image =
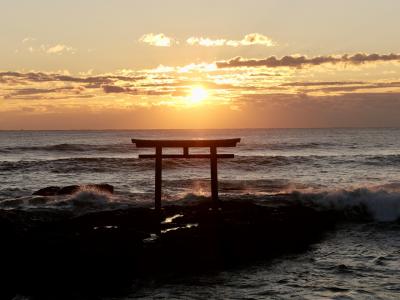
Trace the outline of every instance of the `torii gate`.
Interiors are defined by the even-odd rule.
[[[240,142],[241,138],[236,138],[232,139],[206,140],[158,140],[136,139],[132,139],[132,143],[136,144],[136,148],[155,148],[156,154],[140,154],[138,158],[155,158],[155,207],[156,211],[161,211],[161,203],[162,163],[162,158],[184,158],[188,159],[193,158],[210,158],[211,166],[211,194],[213,202],[218,205],[219,204],[218,191],[217,158],[234,158],[234,154],[217,154],[217,147],[236,147],[236,144]],[[189,154],[189,147],[210,147],[210,154]],[[162,154],[162,148],[183,148],[183,154]]]

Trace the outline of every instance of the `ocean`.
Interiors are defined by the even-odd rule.
[[[54,202],[32,201],[32,192],[44,187],[107,183],[114,186],[115,194],[106,198],[91,199],[100,211],[116,205],[150,206],[154,201],[154,160],[138,159],[138,153],[152,153],[152,149],[137,149],[131,142],[131,138],[168,139],[197,139],[242,138],[237,148],[220,148],[219,153],[235,153],[234,159],[220,159],[218,165],[220,199],[254,199],[263,202],[275,195],[292,195],[312,205],[340,210],[353,210],[361,206],[370,217],[365,219],[349,214],[349,220],[303,253],[287,255],[271,260],[256,262],[249,265],[213,273],[158,281],[133,282],[131,294],[116,299],[205,299],[300,299],[398,299],[400,290],[400,128],[377,128],[355,129],[250,129],[182,130],[60,131],[0,131],[0,210],[35,209],[39,207],[63,209],[64,206],[56,206]],[[206,159],[177,160],[165,159],[163,163],[163,203],[195,200],[209,195],[210,162]],[[193,149],[192,153],[204,153],[208,149]],[[177,153],[171,148],[168,153]]]

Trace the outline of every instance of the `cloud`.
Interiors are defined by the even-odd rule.
[[[400,61],[400,54],[389,54],[385,55],[377,54],[369,54],[359,53],[352,55],[346,54],[339,56],[318,56],[309,58],[305,56],[285,56],[281,58],[277,58],[274,56],[262,59],[245,59],[241,57],[236,57],[229,60],[216,62],[217,68],[227,68],[250,67],[266,67],[270,68],[283,67],[301,68],[307,65],[312,66],[316,66],[329,63],[334,64],[342,63],[346,64],[357,65],[374,62],[395,61]]]
[[[237,47],[242,46],[246,46],[259,45],[269,47],[275,46],[276,44],[272,39],[264,35],[257,33],[251,33],[246,35],[243,39],[239,40],[215,39],[200,37],[191,37],[186,40],[186,43],[192,46],[216,47],[224,46]]]
[[[76,51],[75,49],[69,46],[62,44],[56,44],[58,45],[50,46],[46,46],[42,45],[42,49],[45,53],[50,54],[57,54],[59,55],[65,53],[75,53]]]
[[[186,40],[186,43],[192,46],[196,45],[199,46],[210,47],[225,46],[227,41],[224,39],[214,39],[199,37],[191,37]]]
[[[362,90],[381,89],[388,89],[399,88],[400,86],[400,82],[390,82],[382,83],[384,82],[380,83],[373,83],[367,84],[340,86],[327,86],[312,90],[310,91],[321,91],[326,93],[335,92],[343,93],[344,92],[350,92]]]
[[[26,73],[14,72],[11,71],[7,72],[0,72],[0,82],[9,82],[15,83],[18,79],[21,84],[25,84],[30,82],[34,83],[47,82],[64,82],[81,83],[85,83],[90,84],[92,88],[95,87],[99,87],[104,84],[109,84],[116,81],[137,82],[135,81],[146,79],[147,77],[142,75],[138,76],[123,76],[111,74],[108,75],[90,76],[85,77],[85,76],[80,77],[67,75],[49,73],[37,72],[32,72]]]
[[[42,89],[36,88],[29,88],[19,89],[14,92],[13,95],[30,95],[41,94],[57,92],[69,90],[74,89],[71,87],[67,87],[63,88],[54,88],[46,89],[40,88]]]
[[[25,44],[26,50],[32,53],[37,52],[35,53],[55,54],[60,55],[66,53],[75,54],[77,50],[77,49],[74,48],[70,46],[61,43],[50,45],[52,44],[39,44],[36,38],[31,37],[27,37],[22,40],[22,44]],[[16,53],[20,52],[20,50],[16,49]]]
[[[185,66],[163,67],[154,69],[140,70],[123,69],[110,73],[93,75],[89,73],[80,74],[33,72],[24,73],[15,71],[0,72],[0,99],[68,99],[88,97],[106,97],[124,99],[126,105],[180,105],[191,87],[200,85],[209,91],[210,97],[215,104],[228,103],[239,106],[248,95],[275,95],[279,93],[283,95],[307,95],[311,97],[341,95],[357,92],[385,93],[400,92],[400,83],[397,75],[382,77],[379,69],[371,76],[360,70],[344,70],[338,73],[324,74],[320,77],[313,72],[297,72],[297,69],[276,69],[266,70],[262,68],[254,69],[217,68],[216,64],[198,63]],[[360,57],[356,55],[328,56],[336,59],[343,58],[356,64],[373,61],[394,59],[394,55],[370,55],[364,54]],[[399,68],[400,64],[389,67]],[[314,58],[305,58],[314,62]],[[325,73],[325,67],[319,68]],[[9,101],[11,106],[14,101]]]
[[[247,104],[243,107],[242,118],[248,118],[250,124],[255,127],[366,127],[399,126],[400,122],[398,116],[398,112],[400,108],[400,93],[385,93],[354,93],[326,96],[312,96],[305,94],[293,94],[289,95],[285,94],[255,94],[242,96],[242,100]]]
[[[112,85],[103,85],[102,87],[104,92],[107,93],[126,93],[130,91],[130,89],[118,86]]]
[[[138,94],[135,85],[141,80],[146,80],[147,76],[140,75],[124,76],[117,73],[94,76],[84,76],[80,77],[68,75],[60,74],[37,72],[31,72],[27,73],[15,72],[0,72],[0,98],[7,99],[27,99],[25,100],[52,99],[87,98],[96,96],[100,93],[115,93]],[[121,87],[122,84],[126,87]]]
[[[292,82],[281,84],[281,86],[303,87],[314,86],[340,86],[349,85],[364,84],[364,82],[358,81],[333,81],[335,82],[327,81],[322,81],[318,82]]]
[[[303,93],[307,92],[309,94],[315,92],[324,92],[324,95],[327,95],[331,93],[340,94],[357,91],[362,91],[377,89],[391,90],[394,89],[398,90],[400,86],[400,82],[396,81],[386,82],[374,82],[352,81],[336,81],[332,82],[326,81],[327,82],[322,81],[320,82],[290,82],[281,84],[275,89],[285,90],[281,87],[291,87],[296,88],[297,92],[301,91]]]
[[[22,42],[23,43],[27,43],[36,41],[36,38],[31,37],[27,37],[23,39]]]
[[[63,95],[57,99],[63,99],[67,98],[66,96],[74,95],[74,97],[81,96],[86,97],[90,95],[80,95],[84,90],[84,88],[80,87],[64,86],[66,87],[54,88],[37,88],[33,87],[25,88],[16,88],[10,93],[3,95],[4,99],[24,99],[28,100],[33,99],[54,99],[54,97],[42,96],[46,94]]]
[[[149,89],[140,89],[129,87],[124,87],[113,85],[103,85],[102,88],[104,93],[108,94],[119,93],[117,94],[122,93],[130,95],[151,95],[155,96],[164,95],[168,95],[173,94],[171,93],[175,91],[165,90],[154,90],[154,87],[159,87],[162,85],[155,85],[154,84],[153,89],[147,90]]]
[[[78,50],[70,46],[63,44],[59,44],[51,45],[43,44],[39,46],[30,46],[26,49],[31,53],[42,53],[54,55],[60,55],[69,53],[70,54],[75,54]]]
[[[271,47],[277,44],[269,37],[259,33],[251,33],[246,35],[240,40],[231,40],[222,38],[214,39],[206,37],[196,37],[194,36],[190,37],[186,40],[186,44],[192,46],[215,47],[227,46],[232,47],[246,46],[259,45],[267,47]],[[143,35],[138,41],[152,46],[163,47],[170,47],[174,44],[179,44],[179,42],[173,38],[169,37],[162,33],[155,34],[153,33],[149,33]]]
[[[174,39],[169,37],[162,33],[156,34],[150,33],[148,34],[144,34],[138,41],[152,46],[161,47],[169,47],[173,44],[176,43]]]
[[[238,41],[228,41],[227,44],[229,46],[235,46],[238,42],[238,46],[263,45],[262,46],[270,47],[276,45],[276,44],[273,40],[266,36],[258,33],[253,33],[246,35],[242,40]]]

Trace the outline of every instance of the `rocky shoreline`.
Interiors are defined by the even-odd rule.
[[[135,278],[149,279],[166,274],[187,274],[238,266],[259,259],[269,259],[285,253],[301,251],[322,237],[325,232],[333,227],[338,218],[333,211],[322,212],[298,203],[280,201],[279,197],[265,205],[246,200],[240,201],[222,201],[220,208],[214,208],[209,200],[181,205],[170,204],[163,207],[161,215],[157,214],[154,209],[147,207],[131,207],[88,212],[76,215],[67,210],[39,208],[28,210],[17,209],[7,210],[0,210],[0,231],[3,243],[0,249],[0,255],[4,258],[1,279],[5,287],[1,290],[12,298],[16,293],[33,295],[47,293],[58,290],[98,293],[112,293],[128,287]]]

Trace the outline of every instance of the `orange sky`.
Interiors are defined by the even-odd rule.
[[[0,33],[2,37],[0,51],[0,129],[117,129],[140,128],[234,128],[257,127],[353,127],[400,126],[400,63],[399,20],[396,13],[400,7],[399,2],[387,0],[372,4],[359,1],[338,1],[332,4],[309,0],[294,2],[282,1],[227,1],[184,4],[176,0],[166,3],[154,0],[141,4],[124,1],[98,1],[96,6],[76,1],[42,1],[34,5],[20,1],[6,1],[3,6],[5,17],[0,20]],[[359,10],[359,4],[363,4],[363,15]],[[135,16],[129,19],[129,12]]]

